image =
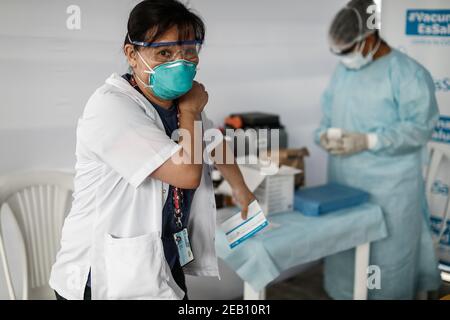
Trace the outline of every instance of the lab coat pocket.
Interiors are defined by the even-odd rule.
[[[174,291],[169,285],[169,277],[165,263],[164,253],[159,232],[152,233],[132,238],[118,238],[108,234],[106,236],[105,251],[105,258],[107,278],[108,294],[108,299],[176,299],[178,298]]]

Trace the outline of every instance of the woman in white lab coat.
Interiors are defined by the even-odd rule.
[[[203,85],[194,81],[199,58],[199,51],[205,36],[205,28],[202,20],[176,0],[146,0],[137,5],[130,14],[124,49],[132,73],[121,76],[114,74],[91,96],[79,121],[77,131],[75,191],[71,210],[64,223],[60,250],[51,272],[50,285],[55,291],[58,299],[181,299],[187,297],[184,274],[208,276],[218,276],[218,270],[214,244],[216,213],[210,166],[202,162],[202,154],[194,161],[194,133],[195,121],[201,121],[204,130],[211,128],[211,122],[206,119],[203,111],[208,101],[208,94]],[[245,216],[248,205],[255,198],[245,184],[236,164],[216,164],[218,168],[234,189],[234,195]],[[192,139],[184,135],[176,141],[170,138],[178,128],[190,134]]]

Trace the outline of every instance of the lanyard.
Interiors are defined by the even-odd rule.
[[[173,187],[173,196],[174,214],[175,220],[177,227],[181,230],[183,227],[181,219],[183,216],[182,207],[184,194],[183,190],[177,187]],[[178,129],[180,124],[179,121],[179,115],[180,117],[179,107],[177,103],[177,127]]]
[[[173,187],[173,198],[174,212],[174,216],[177,227],[181,230],[183,226],[181,220],[183,216],[182,208],[183,198],[183,190],[179,188],[175,187]]]

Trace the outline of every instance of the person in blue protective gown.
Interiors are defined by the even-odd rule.
[[[315,134],[316,142],[329,152],[328,173],[329,181],[363,189],[371,194],[371,200],[383,209],[389,237],[371,244],[370,255],[370,265],[377,266],[372,270],[379,270],[379,283],[369,287],[368,299],[413,299],[418,292],[437,290],[440,284],[440,278],[428,223],[428,216],[424,183],[422,175],[424,152],[438,118],[438,110],[433,79],[427,70],[412,58],[390,47],[379,35],[376,29],[369,29],[367,7],[374,4],[371,0],[350,1],[336,16],[330,28],[329,37],[331,50],[340,57],[340,62],[322,98],[323,118]],[[325,261],[325,289],[333,299],[351,299],[353,295],[354,260],[355,250],[349,250],[329,257]],[[335,134],[330,135],[330,127]]]

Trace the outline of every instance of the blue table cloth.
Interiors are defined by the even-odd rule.
[[[227,208],[218,210],[218,224],[216,231],[216,250],[219,257],[256,291],[260,291],[284,271],[298,265],[308,263],[333,254],[350,249],[362,244],[379,240],[387,236],[386,226],[381,208],[371,203],[367,203],[362,205],[334,212],[327,215],[316,217],[309,217],[295,211],[278,214],[268,217],[269,222],[279,226],[260,233],[231,250],[224,233],[220,228],[219,224],[233,213],[239,212],[238,208]]]

